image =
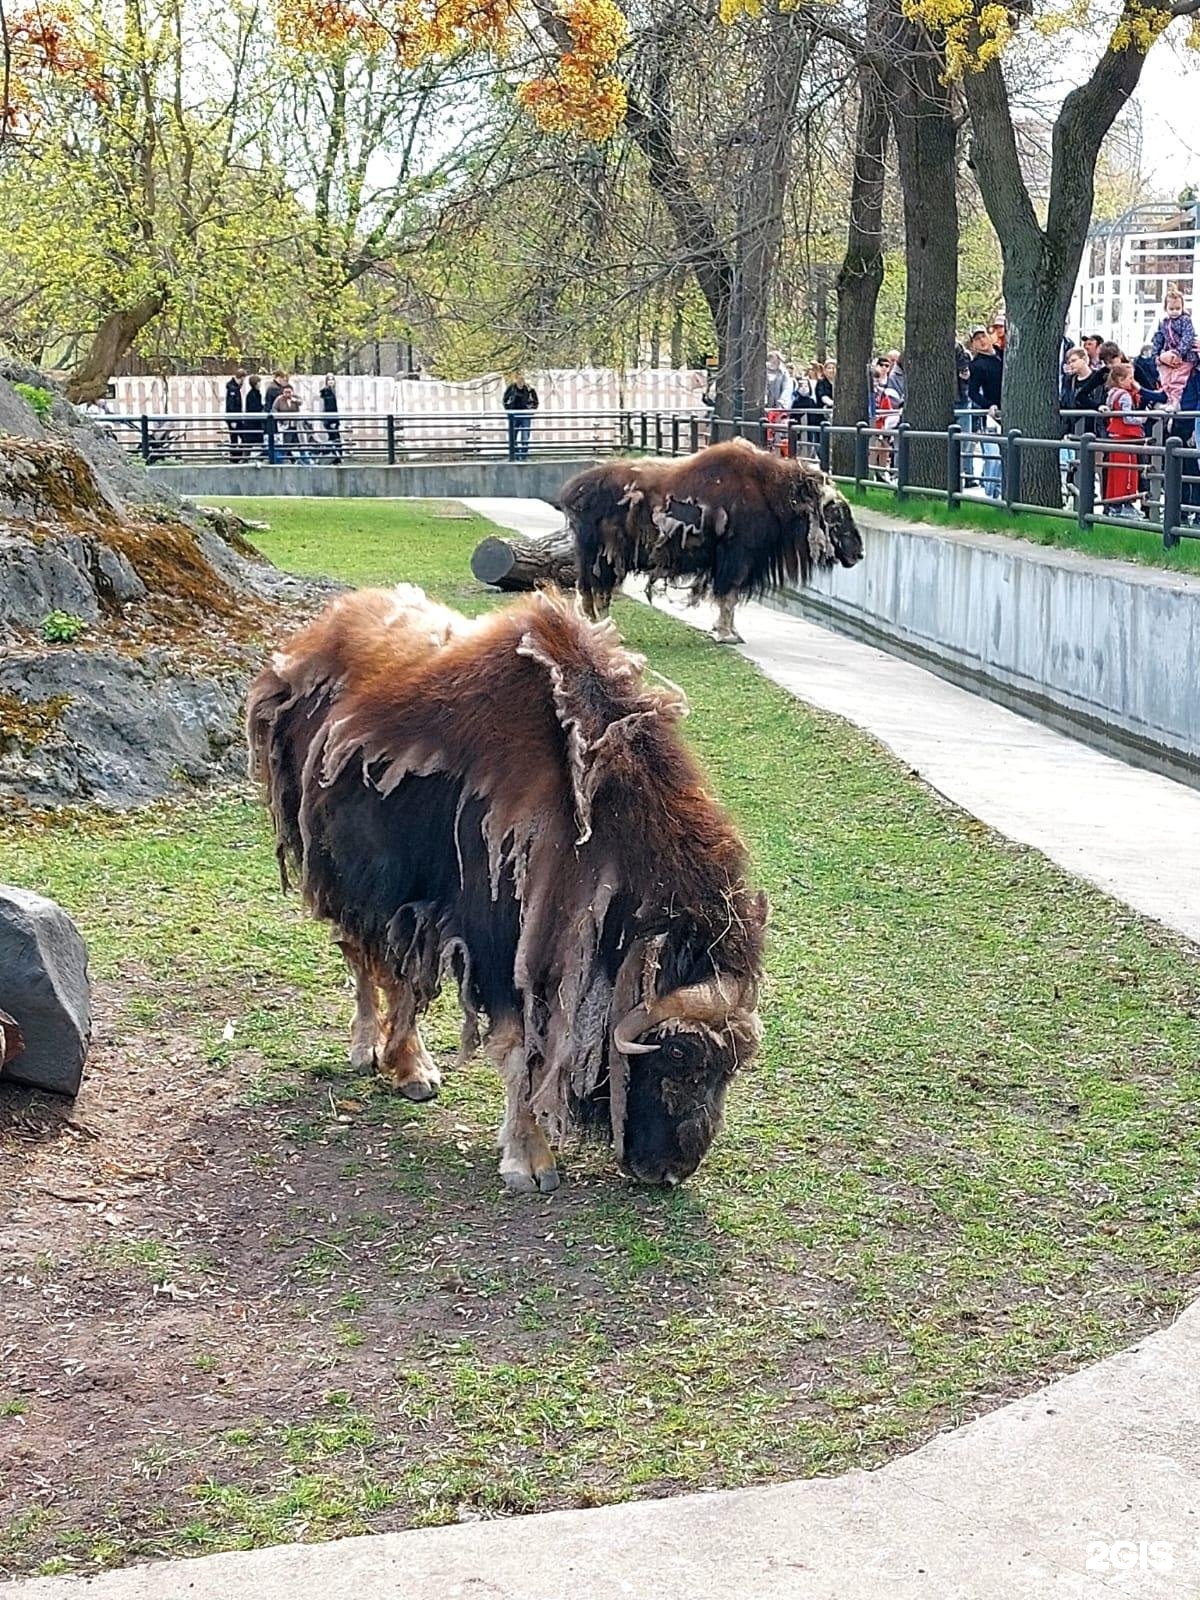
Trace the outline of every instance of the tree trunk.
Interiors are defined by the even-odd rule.
[[[859,100],[846,253],[837,280],[837,378],[834,394],[834,424],[851,427],[868,417],[868,370],[872,352],[876,307],[884,273],[882,241],[885,165],[889,120],[886,90],[872,66],[863,63],[859,71]],[[848,476],[853,469],[854,447],[851,439],[834,437],[833,471]]]
[[[972,160],[984,202],[1001,244],[1007,324],[1003,387],[1004,425],[1029,437],[1056,438],[1061,431],[1057,403],[1065,320],[1084,247],[1094,199],[1094,174],[1101,143],[1139,82],[1146,53],[1136,42],[1139,24],[1158,13],[1127,0],[1116,29],[1090,77],[1067,95],[1053,129],[1050,189],[1044,229],[1039,222],[1023,176],[1006,82],[999,61],[964,74],[963,85],[973,124]],[[1031,503],[1058,506],[1061,495],[1058,462],[1052,450],[1033,451],[1022,465],[1020,498]]]
[[[95,334],[91,347],[69,377],[66,390],[67,398],[74,403],[82,404],[97,400],[105,395],[113,373],[140,333],[164,309],[166,302],[166,291],[155,291],[146,295],[131,310],[115,310],[106,317]]]
[[[769,322],[776,267],[783,232],[784,204],[790,167],[797,103],[812,44],[811,23],[792,9],[774,15],[763,52],[768,71],[757,102],[747,118],[753,128],[750,168],[739,195],[736,250],[738,287],[736,367],[745,395],[747,417],[761,415],[766,386]]]
[[[1060,267],[1042,244],[1031,261],[1023,250],[1008,250],[1003,279],[1007,323],[1002,398],[1002,410],[1006,432],[1015,429],[1028,437],[1055,440],[1063,433],[1059,411],[1058,375],[1061,370],[1063,334],[1075,273],[1065,280]],[[1062,495],[1058,451],[1045,448],[1030,450],[1020,456],[1019,481],[1009,480],[1013,499],[1039,505],[1060,506]]]
[[[900,64],[892,76],[892,123],[896,141],[905,223],[906,271],[904,372],[905,376],[904,421],[915,429],[942,431],[951,424],[955,397],[954,359],[959,232],[957,204],[957,134],[950,91],[943,81],[944,64],[928,33],[903,17],[897,4],[889,7],[888,30]],[[944,483],[946,447],[938,441],[915,441],[910,454],[912,477],[917,483]]]
[[[506,591],[523,591],[537,589],[551,584],[568,588],[576,586],[577,572],[574,538],[566,529],[543,539],[531,541],[518,538],[488,537],[477,546],[471,557],[471,572],[478,581]]]

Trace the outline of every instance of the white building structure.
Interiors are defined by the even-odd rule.
[[[1134,357],[1151,338],[1164,313],[1163,302],[1167,287],[1179,288],[1190,311],[1194,309],[1193,295],[1200,277],[1200,203],[1150,202],[1132,208],[1115,221],[1093,224],[1086,243],[1066,329],[1072,339],[1097,332],[1117,343],[1128,356]]]

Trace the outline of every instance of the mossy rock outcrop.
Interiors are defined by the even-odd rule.
[[[254,551],[234,517],[208,518],[150,481],[58,396],[44,428],[10,383],[0,378],[0,792],[39,806],[93,802],[115,807],[141,803],[176,790],[230,781],[242,774],[241,709],[245,689],[267,647],[321,600],[327,587],[282,574]],[[4,431],[27,426],[27,435]]]

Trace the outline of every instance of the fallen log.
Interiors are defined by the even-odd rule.
[[[507,591],[527,591],[551,585],[572,589],[577,583],[577,574],[574,539],[566,528],[543,539],[528,540],[517,537],[489,536],[476,547],[471,558],[471,572],[479,582]]]

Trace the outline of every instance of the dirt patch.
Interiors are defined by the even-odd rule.
[[[118,1020],[130,993],[107,985],[96,996],[97,1042],[83,1093],[74,1105],[0,1083],[0,1188],[9,1198],[0,1238],[5,1361],[0,1373],[0,1572],[27,1573],[47,1562],[88,1568],[140,1554],[180,1553],[210,1484],[236,1478],[240,1492],[270,1504],[289,1465],[324,1481],[350,1406],[359,1443],[333,1476],[360,1471],[369,1432],[372,1476],[398,1475],[428,1452],[428,1419],[411,1413],[410,1378],[418,1382],[430,1352],[485,1350],[488,1364],[535,1361],[547,1335],[522,1316],[529,1281],[551,1275],[561,1296],[603,1304],[605,1276],[572,1256],[561,1226],[563,1215],[588,1204],[585,1186],[558,1200],[553,1231],[542,1205],[496,1204],[491,1143],[436,1110],[425,1120],[403,1107],[360,1121],[357,1103],[318,1083],[285,1104],[249,1106],[256,1066],[252,1053],[215,1075],[190,1033],[167,1024],[129,1029]],[[422,1519],[417,1506],[367,1512],[356,1503],[336,1527],[388,1527]]]

